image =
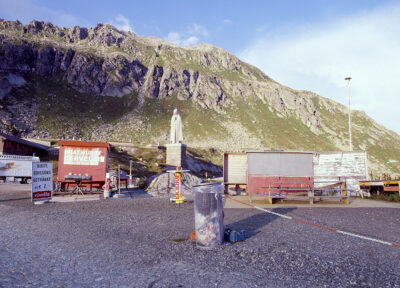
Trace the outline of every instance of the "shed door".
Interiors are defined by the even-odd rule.
[[[225,183],[236,184],[246,184],[247,182],[247,154],[243,153],[244,154],[225,154],[224,161],[224,181]]]

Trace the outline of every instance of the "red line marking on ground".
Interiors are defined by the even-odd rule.
[[[241,200],[233,199],[232,197],[228,196],[225,197],[229,199],[230,199],[236,202],[246,205],[250,207],[255,208],[255,206],[251,204],[245,202],[239,201]]]
[[[296,218],[278,213],[272,211],[247,203],[241,201],[233,198],[229,196],[225,196],[231,200],[242,204],[268,213],[284,218],[288,219],[304,224],[313,226],[330,231],[345,235],[363,239],[382,244],[396,247],[400,248],[400,244],[392,243],[374,238],[356,234],[332,228],[318,224],[313,223]]]
[[[331,228],[330,228],[326,226],[321,225],[309,222],[299,219],[292,217],[292,220],[305,224],[317,227],[323,229],[335,232],[337,232],[337,229]]]

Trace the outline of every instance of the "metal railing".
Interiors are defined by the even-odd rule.
[[[287,181],[286,178],[284,182],[280,176],[278,181],[264,181],[263,185],[257,189],[261,193],[253,193],[252,191],[248,191],[249,199],[252,203],[252,196],[259,195],[263,195],[268,202],[272,205],[273,199],[300,200],[309,199],[310,203],[313,203],[315,199],[330,199],[338,198],[346,204],[348,204],[348,195],[346,187],[346,182],[340,182],[332,183],[332,181],[313,181],[312,177],[305,181]]]

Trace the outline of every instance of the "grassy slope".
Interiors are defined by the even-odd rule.
[[[147,99],[141,109],[137,110],[138,102],[137,96],[133,93],[120,98],[99,96],[77,92],[63,82],[61,76],[59,78],[47,79],[36,77],[30,80],[29,84],[14,94],[17,99],[30,98],[39,104],[37,129],[47,129],[53,137],[62,137],[72,131],[77,131],[81,138],[91,139],[93,130],[101,124],[110,124],[116,127],[111,133],[110,139],[132,140],[134,142],[145,144],[166,143],[168,138],[170,118],[174,108],[178,108],[183,118],[185,138],[192,146],[196,146],[196,142],[208,139],[226,144],[226,151],[232,150],[228,146],[230,142],[223,121],[239,122],[252,135],[260,140],[264,147],[242,147],[249,149],[276,149],[324,151],[340,150],[332,143],[333,136],[328,134],[316,135],[299,120],[294,117],[280,117],[269,109],[268,105],[258,100],[246,103],[236,100],[231,107],[225,107],[225,113],[219,114],[213,110],[201,108],[190,100],[181,101],[174,96],[164,99]],[[400,141],[388,134],[379,135],[379,140],[374,142],[367,141],[369,130],[376,125],[373,121],[359,113],[353,113],[353,143],[354,149],[367,150],[370,160],[379,162],[395,173],[400,173],[400,163],[389,160],[400,160]],[[325,110],[316,96],[314,102],[321,115],[321,121],[330,129],[334,131],[342,138],[347,139],[347,115],[338,110],[332,112]],[[144,128],[139,130],[132,124],[131,119],[141,119]],[[220,157],[214,156],[214,162],[220,163]]]
[[[320,137],[310,131],[311,130],[299,120],[292,116],[280,118],[277,114],[270,111],[268,105],[263,103],[260,100],[252,104],[241,102],[236,102],[237,107],[229,112],[236,120],[241,122],[251,133],[263,140],[263,143],[267,149],[274,149],[278,150],[282,149],[293,150],[308,150],[323,151],[335,149],[335,147],[327,141],[324,137]]]
[[[392,171],[396,174],[400,174],[400,138],[394,136],[395,133],[386,132],[382,129],[368,117],[364,113],[357,111],[352,111],[352,142],[354,150],[366,150],[370,161],[378,162],[384,165],[387,169]],[[322,116],[322,121],[332,130],[339,134],[337,136],[347,140],[348,136],[348,115],[339,110],[332,111],[333,113],[326,110],[323,106],[318,104],[317,107]],[[372,130],[378,131],[377,140],[370,136],[369,136]],[[389,160],[397,160],[397,162],[392,162]],[[332,136],[326,135],[327,139]],[[319,102],[316,97],[315,101]]]
[[[171,112],[175,107],[180,110],[185,125],[184,136],[194,147],[197,141],[208,139],[225,143],[228,151],[230,139],[227,135],[227,131],[222,122],[227,121],[240,122],[247,132],[261,140],[263,147],[242,147],[249,148],[305,150],[324,151],[341,149],[335,146],[333,136],[328,133],[317,135],[295,117],[279,117],[260,101],[252,103],[235,102],[235,107],[225,108],[225,114],[219,114],[212,110],[205,110],[195,105],[190,101],[180,101],[174,96],[167,99],[147,99],[142,109],[136,111],[138,103],[137,96],[133,93],[120,98],[98,96],[80,93],[65,85],[61,75],[55,79],[45,79],[38,77],[31,79],[30,84],[14,96],[22,98],[33,98],[39,105],[37,129],[47,129],[54,137],[61,137],[75,130],[81,138],[91,139],[93,129],[102,124],[110,124],[115,126],[114,131],[109,132],[109,137],[114,140],[120,139],[143,143],[163,142],[167,140]],[[378,139],[374,141],[368,141],[369,130],[376,125],[368,118],[354,112],[353,117],[353,143],[354,149],[367,150],[370,159],[380,163],[396,173],[400,174],[400,139],[385,133],[380,133]],[[207,69],[189,57],[178,58],[174,52],[164,49],[158,57],[154,59],[154,47],[143,45],[141,56],[144,64],[160,64],[173,63],[184,68],[196,70],[204,74],[211,74]],[[336,132],[338,138],[347,139],[347,115],[338,110],[332,112],[325,110],[323,106],[319,104],[319,98],[315,97],[314,102],[321,115],[321,121],[330,129]],[[242,81],[243,71],[235,72],[223,69],[213,74],[226,79],[234,81]],[[263,75],[254,67],[242,62],[244,68],[251,71],[258,78]],[[138,119],[143,122],[143,126],[140,130],[130,121],[130,117]],[[120,48],[110,47],[108,52],[127,52]],[[27,37],[41,41],[43,35],[27,35]],[[98,47],[88,47],[88,52],[96,52]],[[51,40],[62,43],[63,39],[56,38]],[[134,45],[142,46],[139,42]],[[50,45],[44,43],[42,47]]]
[[[181,101],[174,96],[164,99],[147,99],[141,109],[137,110],[138,100],[136,95],[132,93],[121,98],[97,96],[77,92],[68,86],[60,79],[44,79],[36,77],[21,91],[15,94],[15,98],[30,97],[39,104],[37,129],[47,129],[54,137],[60,137],[68,135],[68,131],[77,131],[81,138],[91,139],[92,131],[101,124],[112,124],[115,129],[111,131],[110,139],[120,139],[122,134],[125,139],[132,139],[133,142],[145,144],[166,143],[168,138],[171,113],[174,108],[178,108],[183,118],[185,139],[192,146],[196,146],[196,142],[208,139],[226,144],[225,152],[231,150],[229,146],[230,141],[226,129],[222,124],[224,121],[239,122],[251,134],[262,141],[263,147],[242,147],[249,149],[274,149],[324,151],[341,150],[333,144],[332,135],[326,134],[316,135],[299,120],[294,117],[280,117],[269,109],[268,105],[258,100],[246,103],[237,101],[223,113],[219,114],[213,110],[205,109],[193,104],[191,100]],[[387,134],[380,135],[378,143],[369,142],[367,137],[368,132],[375,124],[360,113],[353,113],[353,143],[354,149],[366,149],[371,160],[380,162],[396,174],[400,173],[399,162],[390,162],[389,160],[399,160],[400,150],[400,143],[392,145],[399,141]],[[316,106],[321,115],[321,120],[331,129],[338,133],[338,137],[347,138],[347,115],[340,111],[329,112],[315,99]],[[133,119],[139,119],[143,122],[144,128],[139,130],[129,121]],[[217,164],[221,164],[221,157],[214,154],[211,160]]]

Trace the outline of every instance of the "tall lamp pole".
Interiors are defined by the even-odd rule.
[[[349,131],[349,148],[351,152],[353,150],[352,143],[351,125],[351,110],[350,93],[350,80],[353,78],[349,77],[346,77],[345,80],[348,81],[348,111]]]

